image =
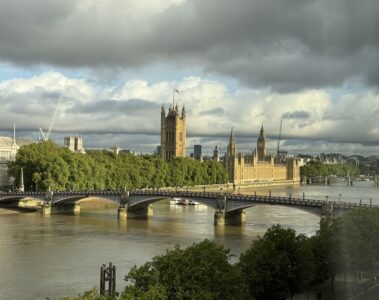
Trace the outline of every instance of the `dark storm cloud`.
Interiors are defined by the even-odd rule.
[[[295,111],[291,112],[287,112],[282,115],[282,119],[308,119],[310,116],[308,112],[304,111]]]
[[[151,101],[140,99],[129,99],[124,101],[114,100],[102,100],[85,104],[78,104],[71,109],[70,108],[70,112],[76,112],[86,114],[105,114],[109,113],[116,114],[126,114],[130,116],[143,114],[147,114],[155,113],[160,110],[160,106],[158,104]]]
[[[225,114],[225,110],[221,107],[217,107],[206,111],[201,112],[200,115],[215,115],[220,116],[218,115],[223,115]]]
[[[172,6],[152,16],[138,17],[131,15],[127,2],[115,0],[100,4],[95,1],[66,1],[62,2],[43,0],[31,1],[23,0],[3,0],[0,4],[0,59],[22,65],[42,63],[68,67],[138,68],[156,62],[176,65],[199,66],[207,71],[233,77],[245,84],[255,87],[267,87],[284,92],[316,87],[337,86],[350,79],[361,77],[368,85],[379,86],[379,24],[377,16],[379,12],[379,2],[375,0],[349,1],[339,0],[254,0],[211,0],[207,1],[199,0],[186,1]]]

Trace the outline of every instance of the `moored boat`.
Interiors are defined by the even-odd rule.
[[[192,200],[183,198],[173,198],[170,200],[170,204],[175,205],[193,205],[200,204]]]

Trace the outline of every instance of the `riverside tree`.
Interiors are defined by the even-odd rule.
[[[222,299],[247,299],[246,290],[242,276],[238,267],[229,263],[230,255],[228,250],[212,241],[204,240],[204,241],[184,249],[177,246],[172,250],[168,250],[165,255],[157,256],[150,261],[139,267],[133,267],[125,279],[130,283],[126,287],[122,297],[128,299],[197,299],[201,300]]]
[[[296,235],[295,231],[291,229],[284,229],[280,225],[276,225],[267,230],[264,236],[253,241],[250,247],[245,253],[241,254],[239,263],[251,297],[256,300],[283,300],[297,292],[304,290],[311,280],[313,273],[313,263],[310,246],[307,242],[307,238],[303,235]]]
[[[325,164],[319,161],[310,161],[304,166],[300,168],[301,175],[306,176],[325,176],[334,175],[342,177],[347,176],[347,174],[355,176],[360,174],[360,169],[356,166],[345,164]]]
[[[227,171],[219,162],[207,161],[203,163],[187,158],[175,158],[168,162],[155,155],[138,156],[128,153],[115,154],[104,150],[95,150],[87,151],[87,154],[75,153],[66,148],[58,146],[50,141],[20,147],[15,160],[9,164],[9,172],[16,180],[15,185],[19,184],[19,175],[22,167],[24,171],[24,183],[26,190],[45,191],[50,187],[54,190],[101,190],[105,189],[114,190],[124,187],[131,189],[136,189],[148,187],[159,188],[167,186],[175,187],[223,183],[227,182]]]

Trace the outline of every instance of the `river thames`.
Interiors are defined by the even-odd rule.
[[[203,205],[185,206],[171,205],[165,200],[153,205],[154,215],[146,220],[133,220],[121,221],[117,220],[116,206],[106,205],[87,207],[83,204],[80,216],[61,215],[43,216],[39,213],[11,213],[1,209],[0,222],[0,299],[57,299],[65,295],[75,295],[99,285],[99,271],[101,264],[111,262],[117,266],[117,290],[121,291],[125,284],[123,279],[132,266],[142,264],[155,255],[164,254],[165,250],[178,244],[184,247],[207,238],[222,244],[238,257],[241,252],[245,251],[256,237],[263,234],[271,225],[278,224],[295,229],[299,233],[313,235],[319,227],[319,216],[298,209],[278,206],[260,205],[246,210],[246,223],[241,226],[217,227],[213,225],[214,210]],[[331,200],[339,200],[339,193],[344,201],[369,203],[372,197],[372,204],[379,204],[379,189],[373,185],[373,181],[365,182],[354,182],[354,186],[348,188],[344,182],[330,186],[318,185],[269,187],[242,190],[247,193],[268,194],[270,189],[273,196],[289,196],[302,198],[304,192],[306,198],[324,200],[326,195]]]

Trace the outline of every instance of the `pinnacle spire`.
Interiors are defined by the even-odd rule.
[[[235,143],[234,130],[233,126],[231,129],[230,138],[230,144]]]

